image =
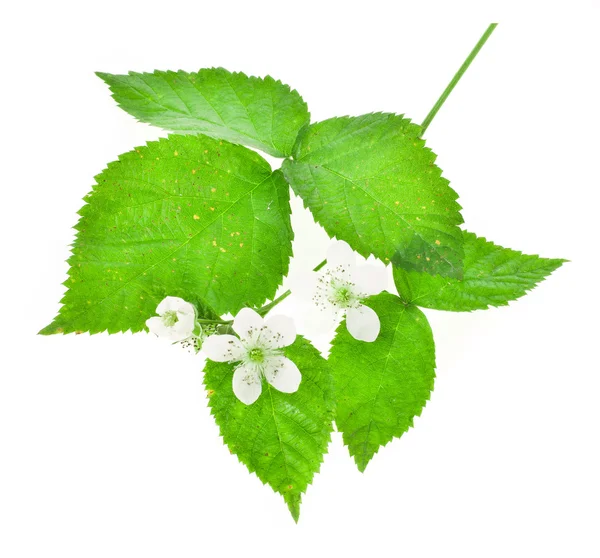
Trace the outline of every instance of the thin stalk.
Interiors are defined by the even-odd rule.
[[[496,23],[491,23],[464,62],[450,82],[426,117],[421,126],[423,134],[452,91],[464,74],[483,46],[489,38],[498,24]]]
[[[292,291],[288,290],[281,295],[275,299],[271,302],[265,305],[259,309],[257,309],[257,313],[263,316],[267,314],[270,310],[276,306],[290,295]]]
[[[265,305],[256,311],[262,316],[267,314],[270,310],[276,306],[291,294],[291,290],[287,290],[281,295],[272,301],[272,302]],[[326,265],[327,261],[328,260],[324,260],[318,264],[313,270],[313,272],[316,272]]]
[[[266,315],[269,311],[280,303],[290,295],[292,291],[287,290],[278,297],[271,302],[259,308],[255,311],[262,316]],[[197,322],[201,324],[229,325],[233,324],[233,320],[227,320],[229,321],[222,320],[198,319]],[[326,265],[327,261],[323,260],[312,270],[315,272],[319,270]]]

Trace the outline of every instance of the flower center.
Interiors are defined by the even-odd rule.
[[[249,360],[255,363],[259,364],[264,362],[265,358],[265,354],[262,348],[253,348],[248,352],[248,356]]]
[[[356,306],[360,299],[361,298],[360,293],[357,292],[354,284],[346,280],[341,280],[333,276],[330,281],[328,287],[327,298],[330,304],[339,309],[346,309]]]
[[[346,265],[338,265],[337,267],[324,271],[318,278],[315,293],[313,296],[313,302],[322,309],[329,307],[333,307],[336,311],[340,311],[359,306],[361,299],[365,298],[364,294],[357,290],[357,286],[352,280],[351,267]]]
[[[351,290],[347,287],[341,287],[334,292],[334,296],[336,300],[339,304],[344,306],[348,304],[352,298],[352,294]]]
[[[176,311],[166,311],[162,316],[162,320],[165,326],[170,327],[174,326],[179,320],[178,316]]]

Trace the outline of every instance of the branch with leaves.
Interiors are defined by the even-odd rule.
[[[524,295],[565,261],[542,258],[500,247],[463,229],[458,196],[435,163],[436,156],[426,145],[422,135],[496,26],[489,27],[420,127],[400,114],[375,113],[311,123],[307,105],[296,91],[269,76],[263,79],[212,67],[195,73],[162,71],[124,75],[98,74],[108,85],[120,107],[139,120],[167,130],[173,134],[123,154],[99,174],[79,213],[65,293],[58,316],[39,333],[149,332],[207,356],[204,379],[212,411],[226,444],[251,471],[282,496],[297,521],[301,498],[321,464],[335,423],[361,472],[380,448],[407,431],[428,401],[435,379],[435,340],[421,307],[456,312],[479,310],[503,305]],[[294,233],[290,219],[290,186],[334,241],[329,248],[326,261],[301,277],[287,277]],[[322,331],[336,331],[328,359],[296,332],[293,318],[271,312],[289,294],[303,298],[309,322]],[[275,172],[255,149],[285,160]],[[391,266],[397,295],[386,280]],[[275,298],[286,277],[290,290]]]

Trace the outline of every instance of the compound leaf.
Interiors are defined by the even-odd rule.
[[[230,72],[222,68],[211,68],[192,73],[181,71],[156,71],[152,73],[139,73],[131,72],[127,75],[113,75],[105,73],[97,73],[109,86],[117,103],[126,111],[141,121],[178,133],[202,133],[211,137],[257,148],[276,157],[289,156],[299,131],[309,120],[307,105],[296,91],[268,76],[264,79]]]
[[[204,136],[171,136],[122,155],[97,177],[93,190],[85,199],[69,264],[68,289],[58,316],[42,333],[141,331],[165,295],[179,296],[192,302],[197,301],[205,316],[237,311],[244,306],[259,305],[274,295],[288,269],[293,234],[290,223],[289,188],[279,171],[272,173],[269,164],[254,151]]]
[[[542,258],[536,255],[525,255],[520,252],[498,246],[475,234],[463,231],[465,256],[464,261],[464,274],[462,279],[436,276],[394,268],[394,279],[401,297],[406,301],[422,307],[450,311],[470,311],[480,309],[486,309],[491,306],[501,306],[524,295],[565,262],[565,260]]]
[[[329,442],[334,414],[333,385],[328,363],[310,343],[298,336],[294,344],[285,348],[285,353],[298,367],[303,377],[297,392],[290,394],[281,393],[264,381],[262,394],[256,402],[248,406],[238,400],[232,390],[233,364],[208,361],[205,370],[205,383],[209,397],[209,404],[224,440],[232,453],[236,454],[241,462],[263,482],[282,495],[294,519],[298,520],[301,498],[314,476],[318,472]]]
[[[462,221],[456,195],[434,162],[436,157],[420,138],[421,128],[403,117],[393,114],[377,113],[356,117],[335,118],[311,125],[302,132],[294,151],[294,160],[285,160],[282,168],[289,183],[329,234],[347,242],[363,256],[373,254],[384,261],[409,269],[460,278],[462,271],[462,235],[458,226]]]
[[[435,375],[435,351],[432,332],[425,316],[418,308],[404,304],[397,296],[387,293],[382,293],[365,301],[379,316],[381,323],[380,333],[375,342],[367,343],[354,339],[347,331],[345,324],[340,325],[333,343],[329,359],[334,380],[337,410],[336,422],[338,431],[342,432],[344,440],[360,471],[364,471],[367,465],[376,452],[394,438],[401,437],[413,424],[414,417],[419,416],[428,399],[433,388]]]

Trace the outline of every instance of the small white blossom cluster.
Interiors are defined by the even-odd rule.
[[[156,311],[158,315],[147,320],[146,325],[152,333],[198,352],[201,348],[208,358],[214,361],[235,364],[232,380],[233,392],[242,403],[249,405],[255,402],[261,394],[263,379],[276,389],[285,393],[293,393],[297,391],[301,382],[301,373],[296,364],[285,356],[284,348],[295,342],[296,330],[292,319],[283,315],[276,315],[265,319],[254,310],[247,308],[240,310],[233,320],[232,329],[238,335],[216,334],[216,325],[206,325],[202,327],[198,321],[195,307],[181,298],[168,296],[159,304]],[[296,285],[291,287],[293,293],[307,300],[312,308],[312,322],[322,331],[334,328],[345,315],[348,332],[359,341],[372,342],[378,337],[380,329],[379,316],[369,307],[361,303],[365,298],[383,291],[387,284],[385,268],[369,264],[357,265],[355,254],[347,243],[340,241],[333,244],[328,251],[326,264],[323,270],[308,277],[297,278]]]
[[[228,334],[215,335],[215,326],[205,326],[204,331],[196,322],[196,314],[194,306],[178,297],[166,297],[157,308],[158,315],[147,320],[146,324],[149,330],[156,335],[192,348],[197,351],[201,348],[209,359],[218,362],[238,363],[233,374],[233,390],[238,399],[247,405],[254,403],[261,393],[263,378],[277,390],[287,393],[297,392],[301,379],[301,373],[295,364],[283,354],[283,348],[292,344],[297,336],[292,318],[281,315],[271,317],[266,321],[256,312],[249,308],[244,308],[238,313],[233,322],[233,329],[240,337]]]

